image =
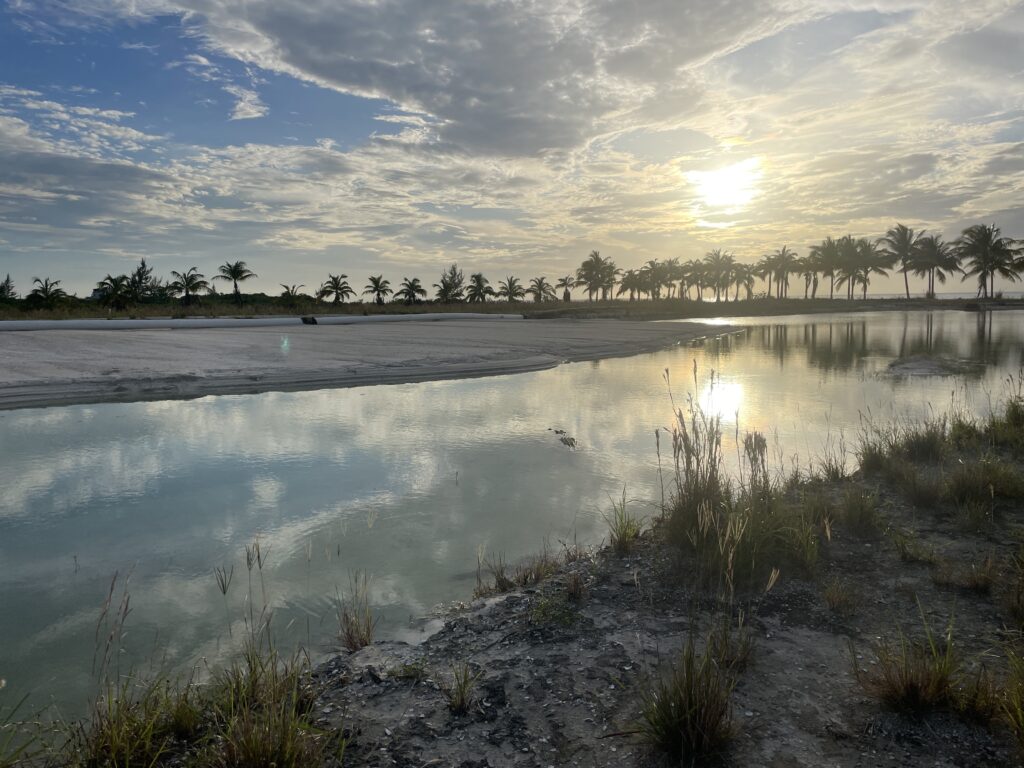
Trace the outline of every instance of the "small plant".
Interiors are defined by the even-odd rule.
[[[582,602],[585,599],[587,591],[586,581],[584,577],[580,572],[575,571],[568,574],[566,578],[566,595],[569,600],[576,603]]]
[[[494,594],[500,594],[512,591],[516,586],[516,582],[508,575],[508,568],[505,562],[503,554],[499,553],[495,559],[490,559],[479,555],[477,563],[477,583],[474,592],[474,597],[483,597]],[[485,572],[490,575],[490,582],[484,576]]]
[[[457,715],[462,715],[468,713],[473,704],[475,688],[483,673],[474,672],[468,663],[461,662],[452,665],[450,679],[441,679],[438,684],[447,701],[450,711]]]
[[[620,502],[613,501],[611,514],[605,516],[605,521],[608,527],[610,544],[613,550],[617,555],[622,556],[629,554],[632,550],[642,531],[642,521],[627,510],[627,501],[624,489]]]
[[[417,661],[404,663],[388,672],[389,676],[397,680],[408,682],[415,684],[421,683],[429,677],[429,672],[425,664],[421,661]]]
[[[865,690],[896,711],[912,713],[955,705],[957,684],[959,680],[959,661],[954,649],[952,619],[943,638],[937,638],[932,631],[921,608],[921,614],[925,632],[925,642],[911,640],[899,629],[897,642],[882,641],[875,646],[877,670],[873,675],[856,665],[856,653],[853,653],[855,675]]]
[[[0,706],[0,768],[13,768],[17,766],[27,764],[37,754],[38,738],[36,733],[25,728],[25,724],[18,720],[18,714],[24,706],[27,699],[27,695],[9,708]],[[4,687],[5,681],[0,679],[0,691]]]
[[[889,531],[889,537],[903,562],[914,563],[922,563],[934,566],[938,561],[938,557],[934,550],[916,541],[910,533],[897,530]]]
[[[1001,704],[1002,715],[1015,737],[1019,751],[1024,755],[1024,657],[1012,650],[1007,650],[1007,657],[1009,671]]]
[[[989,723],[999,715],[1002,697],[1002,692],[996,684],[985,665],[980,664],[975,674],[965,677],[955,693],[955,708],[958,714],[966,720],[983,724]]]
[[[960,526],[964,531],[973,532],[983,532],[991,529],[995,521],[995,514],[994,499],[986,500],[970,500],[956,504],[956,513]]]
[[[163,688],[159,683],[139,679],[130,675],[116,684],[108,682],[103,692],[94,703],[88,718],[72,727],[69,748],[88,766],[153,766],[169,750],[170,735],[165,726]]]
[[[371,644],[377,620],[373,615],[369,602],[369,580],[364,572],[356,571],[350,578],[350,593],[347,598],[338,600],[338,618],[342,645],[351,652],[355,652]]]
[[[526,587],[538,585],[555,573],[558,567],[558,561],[545,547],[541,554],[528,558],[513,569],[512,581],[516,587]]]
[[[947,479],[945,491],[947,497],[959,505],[965,505],[972,502],[994,504],[995,499],[1017,499],[1024,498],[1024,477],[1012,466],[1003,460],[989,456],[979,460],[960,463]]]
[[[947,564],[934,570],[932,574],[932,580],[938,586],[958,588],[981,594],[989,594],[994,586],[998,573],[996,562],[990,555],[979,563],[972,563],[969,567],[957,569]]]
[[[569,627],[575,623],[579,616],[566,597],[559,595],[543,595],[535,600],[530,611],[529,620],[532,625]]]
[[[860,601],[858,596],[852,588],[838,579],[834,578],[824,587],[823,594],[826,603],[830,610],[840,616],[847,617],[855,613]]]
[[[878,507],[878,496],[873,493],[866,493],[855,488],[850,488],[845,492],[839,512],[840,521],[855,535],[866,538],[876,536],[882,531],[882,521]]]
[[[677,765],[694,765],[721,752],[732,736],[731,695],[735,683],[732,677],[715,662],[710,653],[698,654],[692,634],[684,646],[676,662],[665,675],[652,682],[641,692],[642,704],[637,730],[643,739]]]
[[[752,656],[754,647],[754,637],[741,611],[735,619],[730,616],[721,616],[714,621],[706,642],[706,651],[721,668],[734,672],[739,672],[746,668]]]

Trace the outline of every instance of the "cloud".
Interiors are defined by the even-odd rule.
[[[262,117],[269,113],[269,109],[260,99],[259,94],[255,91],[235,85],[226,85],[223,90],[237,99],[230,117],[231,120],[242,120]]]
[[[45,184],[25,170],[8,183],[0,226],[44,227],[54,242],[78,238],[84,222],[117,222],[124,247],[135,248],[150,231],[153,247],[215,254],[235,244],[287,254],[313,270],[330,255],[413,265],[460,259],[478,266],[560,271],[596,246],[627,265],[727,246],[748,261],[784,242],[806,244],[832,233],[877,234],[898,218],[952,235],[967,217],[1012,208],[1024,194],[1020,155],[1024,118],[1020,48],[1024,39],[1024,3],[1007,0],[819,0],[697,2],[693,0],[510,0],[501,3],[299,0],[249,0],[243,14],[228,0],[21,1],[20,18],[79,29],[177,14],[196,50],[165,64],[220,87],[233,98],[231,121],[268,115],[257,88],[270,72],[351,95],[385,100],[377,121],[398,131],[354,137],[345,144],[302,144],[291,135],[237,147],[174,146],[167,159],[141,154],[167,146],[168,139],[139,130],[130,114],[109,110],[97,96],[89,107],[63,104],[54,94],[0,86],[0,117],[13,121],[6,142],[30,147]],[[747,205],[714,208],[701,201],[700,174],[756,165],[761,175]],[[105,204],[102,191],[65,160],[70,157],[122,175],[122,191]],[[64,191],[76,197],[49,199],[19,190]],[[1024,226],[1019,215],[1003,227]]]

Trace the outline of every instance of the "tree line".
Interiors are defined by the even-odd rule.
[[[480,303],[492,300],[512,302],[571,301],[573,291],[580,288],[590,301],[626,296],[628,300],[669,298],[722,301],[752,299],[758,279],[763,281],[766,297],[789,298],[791,283],[803,281],[803,298],[815,299],[827,279],[830,300],[840,291],[851,301],[859,291],[864,299],[873,276],[887,276],[893,271],[902,274],[906,296],[910,298],[910,274],[925,281],[925,296],[934,297],[936,282],[944,284],[951,276],[976,279],[978,297],[994,297],[996,276],[1015,282],[1024,274],[1024,242],[1004,236],[996,225],[977,224],[966,228],[954,242],[897,223],[882,238],[828,237],[811,247],[803,258],[786,245],[750,264],[738,261],[735,255],[722,249],[711,250],[702,259],[650,261],[638,268],[621,270],[613,260],[593,250],[575,272],[549,282],[546,276],[534,277],[526,284],[510,274],[494,286],[480,271],[466,276],[456,263],[447,267],[433,286],[435,303]],[[169,280],[156,277],[144,258],[130,274],[108,275],[98,283],[92,297],[109,309],[124,310],[136,304],[179,301],[184,305],[196,304],[204,296],[217,295],[216,282],[230,283],[233,301],[243,304],[242,284],[257,276],[244,261],[226,262],[210,280],[195,267],[172,272]],[[280,299],[290,305],[302,298],[339,304],[363,295],[378,306],[393,301],[409,305],[427,301],[430,293],[417,277],[404,277],[396,287],[382,275],[371,275],[360,293],[350,284],[348,274],[332,274],[308,296],[301,285],[281,284]],[[26,309],[53,308],[69,298],[58,279],[33,278],[33,286],[23,300]],[[18,300],[16,288],[9,274],[0,284],[0,302]]]

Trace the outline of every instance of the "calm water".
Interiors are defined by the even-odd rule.
[[[660,498],[654,432],[672,419],[663,373],[668,367],[677,398],[693,390],[692,367],[698,363],[697,397],[724,416],[730,446],[738,413],[740,434],[754,428],[773,435],[778,462],[805,464],[842,435],[852,445],[864,412],[880,420],[947,408],[953,395],[981,413],[1005,392],[1005,379],[1023,365],[1024,313],[942,313],[794,317],[750,320],[747,330],[710,326],[709,333],[732,332],[707,344],[628,358],[565,365],[551,371],[471,380],[177,401],[35,409],[0,413],[0,674],[8,683],[1,697],[30,692],[38,705],[54,700],[66,712],[78,712],[91,691],[96,620],[115,573],[128,578],[132,610],[123,644],[131,661],[158,657],[171,669],[225,658],[243,633],[248,587],[244,548],[258,537],[267,556],[263,581],[278,640],[322,654],[333,649],[336,624],[332,600],[356,568],[372,573],[371,599],[380,615],[379,635],[416,639],[434,605],[470,596],[478,552],[503,552],[510,560],[538,550],[545,538],[596,542],[604,535],[601,514],[621,491],[648,504]],[[895,378],[884,375],[889,361],[923,353],[972,362],[969,373],[955,377]],[[226,605],[212,573],[217,565],[235,569]],[[558,442],[552,429],[566,429],[580,444],[574,452]],[[258,577],[252,589],[257,606],[264,602]],[[712,368],[719,378],[712,390],[707,382]]]

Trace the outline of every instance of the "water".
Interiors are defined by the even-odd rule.
[[[377,635],[417,640],[434,605],[470,597],[478,552],[503,552],[510,561],[563,539],[594,543],[603,537],[602,513],[623,490],[648,512],[661,496],[654,430],[670,425],[671,413],[663,372],[668,367],[678,402],[693,388],[692,367],[698,363],[697,397],[725,420],[726,458],[735,460],[734,437],[754,428],[770,434],[779,465],[805,464],[829,445],[853,444],[864,412],[878,420],[943,411],[954,397],[981,414],[1005,391],[1005,379],[1022,366],[1024,312],[863,314],[736,320],[708,330],[731,334],[705,344],[634,357],[565,365],[551,371],[471,380],[173,401],[34,409],[0,413],[0,677],[8,681],[3,697],[29,692],[37,706],[53,701],[67,714],[79,713],[92,690],[97,618],[115,573],[132,596],[122,664],[154,659],[167,671],[216,664],[237,648],[249,607],[271,606],[277,640],[323,655],[335,648],[334,598],[357,568],[372,573],[371,600],[381,617]],[[894,378],[883,374],[892,359],[928,353],[971,363],[956,377]],[[262,575],[246,571],[245,547],[258,538],[267,557]],[[225,602],[212,572],[215,566],[235,569]],[[552,429],[565,429],[580,445],[575,451],[561,444]]]

